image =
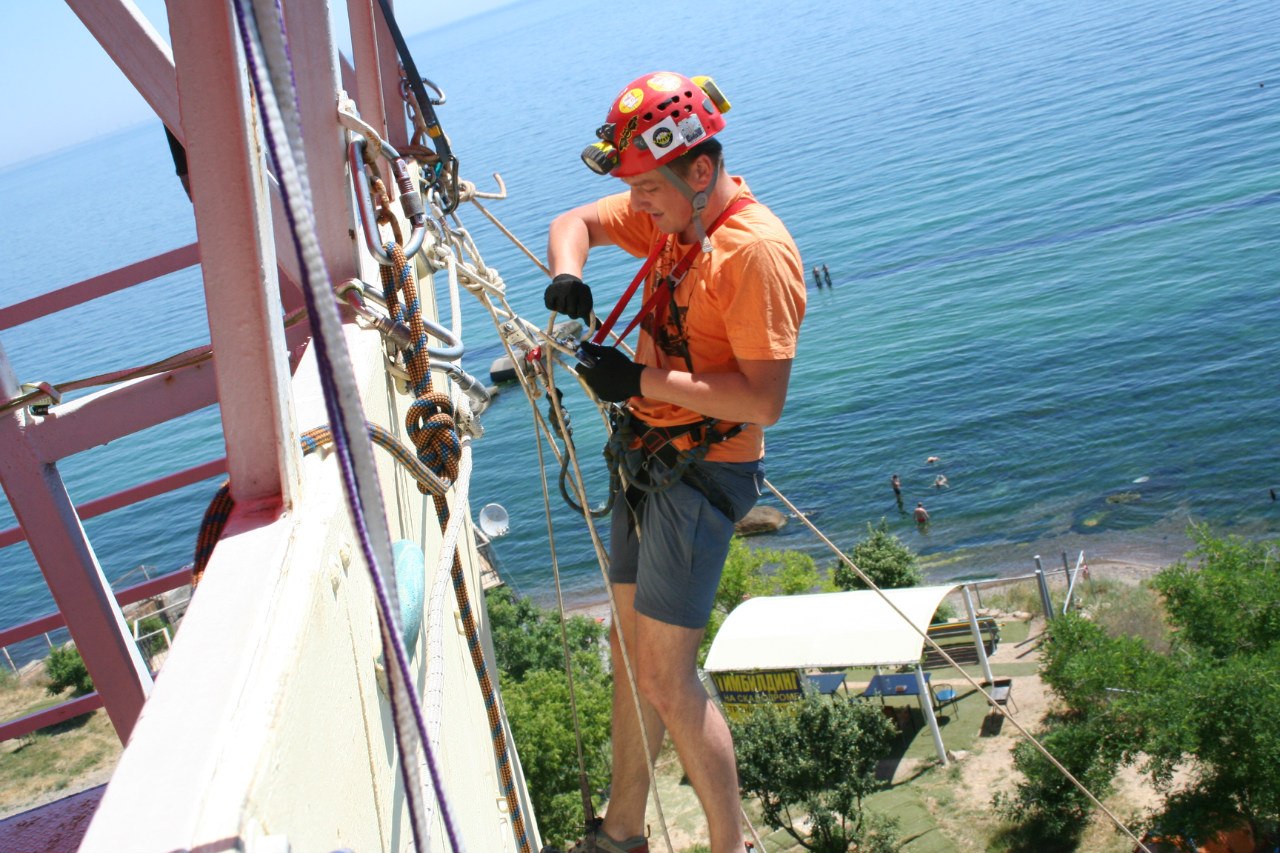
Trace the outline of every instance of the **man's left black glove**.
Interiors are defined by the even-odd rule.
[[[584,341],[579,348],[594,363],[589,366],[586,359],[578,366],[578,373],[600,399],[610,402],[621,402],[631,397],[640,395],[641,375],[646,366],[634,362],[618,349]]]

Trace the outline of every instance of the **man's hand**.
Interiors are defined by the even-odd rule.
[[[544,305],[549,309],[573,318],[588,322],[593,309],[593,301],[591,289],[579,277],[569,274],[560,274],[555,277],[544,293]]]
[[[584,362],[578,368],[578,373],[600,399],[610,402],[621,402],[631,397],[640,395],[640,378],[646,366],[634,362],[618,349],[584,341],[579,347],[595,363],[589,366]]]

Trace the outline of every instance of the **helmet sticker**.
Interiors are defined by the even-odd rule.
[[[659,159],[675,146],[683,145],[683,136],[679,134],[676,123],[668,117],[642,134],[642,138],[646,141],[654,152],[654,156]]]
[[[677,75],[666,72],[662,72],[653,76],[647,81],[647,85],[652,89],[659,92],[669,92],[677,90],[682,85],[681,80]]]
[[[641,88],[632,88],[621,96],[618,102],[618,109],[625,114],[633,112],[638,109],[642,102],[645,94]]]
[[[699,117],[695,114],[687,117],[679,122],[679,130],[684,143],[691,146],[705,135],[705,131]]]
[[[626,149],[630,144],[638,125],[638,116],[633,115],[624,127],[618,140],[617,147],[620,152]]]

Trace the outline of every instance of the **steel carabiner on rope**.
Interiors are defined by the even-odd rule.
[[[384,248],[379,230],[369,185],[368,171],[366,167],[367,141],[363,136],[352,132],[348,153],[361,221],[367,247],[383,266],[392,266],[393,261]],[[404,161],[389,143],[382,141],[379,154],[390,164],[399,193],[399,199],[405,216],[412,226],[411,235],[403,249],[406,259],[412,258],[421,247],[425,236],[426,215],[421,196],[415,188]]]

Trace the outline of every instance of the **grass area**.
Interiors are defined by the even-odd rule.
[[[117,761],[122,748],[105,711],[99,710],[49,727],[21,738],[0,743],[0,816],[21,812],[39,803],[104,782]],[[55,697],[48,694],[42,678],[25,676],[20,680],[11,675],[0,683],[0,720],[10,720],[60,703],[70,698],[70,692]]]

